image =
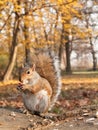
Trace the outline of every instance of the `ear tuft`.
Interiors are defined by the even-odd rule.
[[[33,63],[32,70],[35,71],[36,67],[35,63],[34,65]]]

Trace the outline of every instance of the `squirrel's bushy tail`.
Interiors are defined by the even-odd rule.
[[[56,79],[55,82],[54,88],[52,89],[54,89],[52,98],[50,108],[51,109],[56,101],[61,91],[61,77],[60,66],[59,59],[58,55],[54,55],[56,54],[52,51],[51,53],[51,50],[49,54],[52,60],[53,60],[53,64],[55,73],[55,75],[54,75]]]
[[[59,63],[59,59],[57,55],[55,55],[55,53],[51,51],[48,50],[47,53],[43,54],[45,53],[38,53],[33,55],[32,59],[33,63],[37,64],[36,65],[36,69],[37,71],[40,75],[41,76],[46,79],[47,79],[51,86],[53,91],[52,91],[53,93],[51,98],[51,102],[49,110],[52,108],[57,99],[59,94],[60,94],[61,86],[61,80]]]

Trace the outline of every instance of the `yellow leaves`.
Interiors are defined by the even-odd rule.
[[[77,30],[77,31],[75,35],[75,37],[79,37],[79,38],[83,39],[87,37],[86,33],[78,29]]]
[[[0,18],[2,18],[2,14],[0,12]]]
[[[6,82],[0,82],[0,87],[3,87],[5,85],[9,85],[14,84],[12,85],[17,84],[20,82],[17,80],[10,80]]]
[[[72,26],[71,22],[72,18],[77,17],[77,18],[81,18],[81,14],[78,12],[80,11],[78,11],[81,6],[78,2],[77,0],[72,1],[74,0],[68,0],[64,1],[62,0],[60,1],[64,3],[62,7],[60,4],[58,6],[60,7],[61,15],[61,21],[63,25],[64,23],[64,28],[67,33],[69,29],[73,27]]]
[[[21,5],[19,5],[16,3],[14,3],[14,10],[15,12],[19,12],[20,13],[22,9]]]
[[[81,84],[81,83],[85,84],[94,83],[98,83],[98,78],[80,78],[82,77],[78,78],[74,78],[76,77],[71,78],[67,78],[66,80],[66,77],[62,79],[62,83],[65,84],[78,84],[76,83]]]
[[[0,6],[4,4],[4,1],[2,0],[0,0]]]
[[[58,4],[63,4],[63,0],[58,0]]]
[[[91,28],[87,28],[86,30],[88,34],[91,34],[92,30]]]
[[[21,12],[22,6],[21,5],[20,6],[17,0],[0,0],[0,6],[1,6],[1,8],[5,9],[4,8],[10,7],[10,8],[13,8],[14,7],[14,10],[15,12]],[[11,7],[11,4],[13,7]],[[11,3],[9,4],[9,3]],[[10,6],[9,5],[10,5]]]
[[[25,26],[30,27],[28,26],[33,25],[33,21],[34,22],[32,17],[29,15],[27,15],[23,17],[24,22]]]
[[[1,10],[5,8],[6,6],[6,4],[8,0],[0,0],[0,8]]]
[[[9,1],[7,0],[0,0],[0,6],[5,4],[5,3]]]
[[[34,48],[41,48],[45,47],[46,43],[45,45],[45,41],[44,43],[40,42],[40,43],[33,42],[32,45]]]
[[[21,10],[21,6],[17,5],[16,4],[14,9],[16,12],[20,12]]]
[[[92,35],[92,29],[90,28],[86,29],[88,28],[85,28],[81,29],[77,29],[77,35],[75,36],[79,35],[77,36],[83,39],[88,37]]]
[[[69,30],[71,28],[71,24],[70,23],[68,24],[64,24],[64,26],[65,30]]]
[[[25,20],[24,23],[25,26],[28,27],[29,27],[29,20]]]

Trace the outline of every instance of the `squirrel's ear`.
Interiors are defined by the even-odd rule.
[[[35,71],[36,67],[35,63],[34,65],[33,63],[32,70]]]
[[[24,64],[23,65],[22,63],[21,68],[24,68]]]

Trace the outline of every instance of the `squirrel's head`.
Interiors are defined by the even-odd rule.
[[[36,82],[37,76],[37,72],[35,71],[36,67],[34,63],[31,67],[27,65],[26,66],[22,66],[21,72],[20,75],[20,82],[24,85],[32,86],[30,85],[34,84],[35,80]]]

